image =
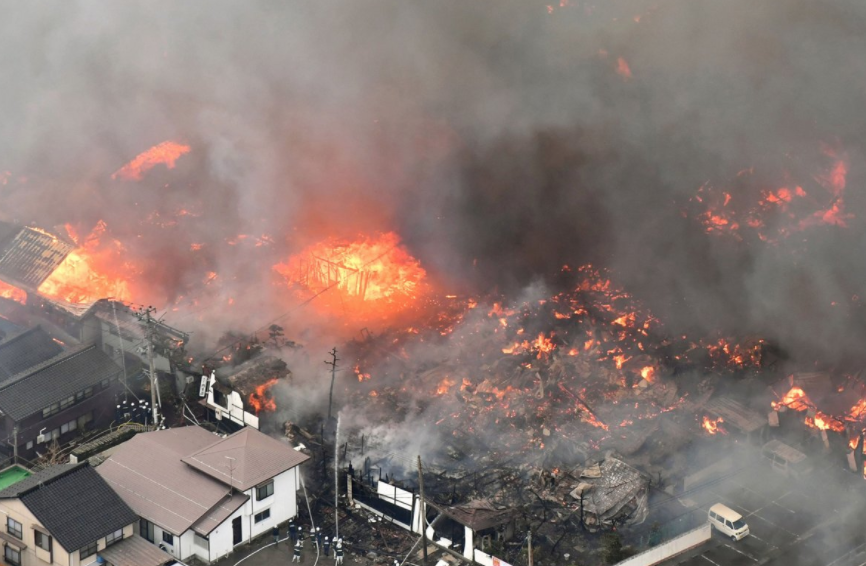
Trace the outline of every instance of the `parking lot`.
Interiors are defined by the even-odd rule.
[[[773,471],[759,459],[754,459],[748,466],[728,472],[725,477],[693,491],[680,499],[685,504],[706,511],[715,503],[723,503],[743,515],[750,528],[750,535],[737,543],[714,531],[712,540],[694,550],[662,563],[671,566],[733,566],[759,564],[794,566],[847,566],[846,556],[862,542],[861,527],[851,524],[852,509],[863,508],[861,493],[866,492],[866,482],[841,467],[840,463],[830,459],[821,462],[821,468],[804,480],[789,479]]]

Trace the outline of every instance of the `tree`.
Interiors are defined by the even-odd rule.
[[[276,324],[272,324],[268,329],[269,339],[273,344],[276,349],[280,350],[285,342],[284,333],[284,329],[280,326]]]

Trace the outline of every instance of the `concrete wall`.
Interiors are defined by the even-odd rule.
[[[652,566],[669,558],[701,544],[711,538],[711,528],[709,522],[697,528],[687,532],[617,564],[616,566]]]
[[[732,467],[734,460],[733,455],[729,455],[712,464],[685,476],[683,487],[684,491],[689,491],[690,489],[714,479],[720,476]]]

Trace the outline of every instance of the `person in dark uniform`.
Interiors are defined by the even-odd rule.
[[[318,548],[321,548],[322,544],[322,534],[321,529],[320,527],[316,527],[316,543]]]
[[[301,548],[303,548],[305,539],[305,534],[303,526],[299,526],[298,529],[298,541],[297,541],[300,545]]]
[[[293,544],[298,541],[297,540],[296,534],[297,528],[294,522],[294,520],[291,520],[289,524],[289,534],[292,544]]]
[[[325,535],[323,545],[324,554],[326,557],[329,556],[330,544],[329,537]]]
[[[280,526],[276,525],[272,528],[272,535],[274,540],[274,544],[278,546],[279,540],[279,527]]]
[[[301,561],[301,547],[302,549],[300,542],[296,542],[294,546],[292,562],[296,562],[300,563]]]
[[[335,546],[335,564],[343,564],[343,554],[342,539],[338,539]]]

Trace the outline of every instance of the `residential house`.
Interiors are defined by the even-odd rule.
[[[199,427],[192,426],[141,433],[119,446],[96,470],[140,517],[139,532],[142,537],[162,547],[181,561],[194,556],[205,562],[213,561],[231,552],[236,546],[271,530],[273,526],[286,522],[297,514],[297,492],[300,487],[299,467],[308,457],[281,441],[248,427],[224,438]]]
[[[173,558],[156,547],[142,543],[135,533],[138,517],[128,506],[88,464],[55,465],[23,479],[0,491],[0,511],[5,527],[0,530],[4,563],[13,566],[32,566],[49,564],[61,566],[82,566],[99,563],[121,566],[162,566],[175,563]]]
[[[0,343],[0,436],[6,457],[31,460],[48,451],[55,439],[61,444],[85,431],[106,426],[114,419],[115,385],[123,370],[93,343],[65,348],[38,326]]]
[[[39,286],[65,259],[70,252],[75,248],[75,244],[69,240],[36,227],[27,227],[0,221],[0,280],[31,293],[35,292]]]

